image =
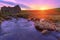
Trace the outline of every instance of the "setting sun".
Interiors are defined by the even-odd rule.
[[[42,7],[42,8],[39,9],[41,10],[48,10],[49,8]]]

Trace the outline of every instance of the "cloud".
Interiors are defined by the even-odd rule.
[[[0,1],[2,3],[8,4],[11,5],[15,5],[15,3],[11,2],[4,1]]]
[[[13,6],[18,5],[22,8],[20,9],[30,9],[30,7],[24,3],[20,2],[16,2],[15,0],[11,1],[13,0],[2,0],[4,1],[0,1],[3,5],[2,6],[4,5],[8,6],[8,5],[10,6],[15,5]]]
[[[16,0],[4,0],[2,1],[11,2],[16,3]]]
[[[15,5],[11,5],[0,2],[0,6],[1,5],[0,7],[4,6],[9,6],[13,7]]]
[[[4,0],[5,3],[8,3],[14,5],[18,5],[16,4],[21,5],[19,6],[23,9],[31,9],[28,3],[22,1],[25,1],[23,0]]]
[[[56,7],[60,7],[59,4],[60,6],[60,1],[58,0],[1,0],[2,3],[7,4],[12,6],[13,5],[18,5],[16,4],[21,5],[19,6],[23,9],[35,9],[35,10],[40,8],[41,7],[46,7],[46,5],[51,7],[52,8]]]

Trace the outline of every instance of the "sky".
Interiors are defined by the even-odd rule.
[[[22,10],[34,10],[47,9],[56,8],[60,8],[60,0],[0,0],[0,7],[5,6],[9,6],[14,7],[15,5],[19,5],[20,6]]]

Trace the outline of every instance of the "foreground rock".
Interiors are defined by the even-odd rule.
[[[38,20],[34,21],[35,22],[35,26],[37,30],[43,33],[47,31],[55,31],[60,32],[60,24],[57,24],[43,19]]]

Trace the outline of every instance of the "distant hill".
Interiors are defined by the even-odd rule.
[[[60,11],[60,8],[55,8],[55,10]]]
[[[22,13],[26,14],[24,13],[36,14],[45,14],[46,13],[48,15],[60,15],[60,8],[53,8],[55,9],[43,10],[45,11],[39,10],[22,10]]]
[[[60,15],[60,8],[53,8],[55,9],[51,9],[47,10],[48,14],[55,15]]]

